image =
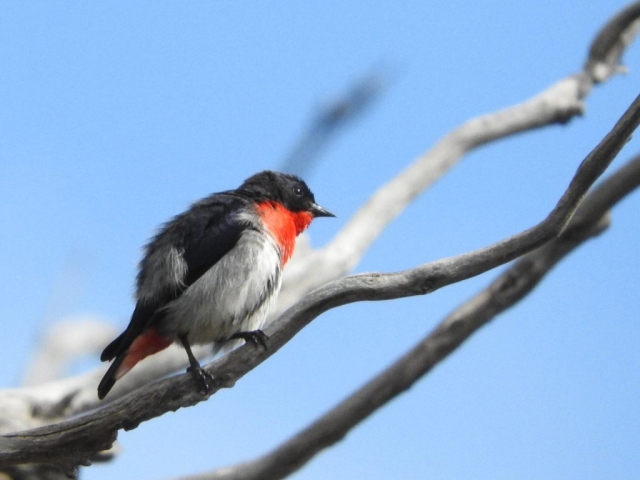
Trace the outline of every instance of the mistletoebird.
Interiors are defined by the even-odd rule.
[[[211,388],[212,377],[200,367],[191,350],[192,345],[209,344],[220,345],[230,340],[241,339],[265,346],[266,335],[260,330],[268,312],[274,303],[281,286],[282,269],[294,251],[296,237],[307,228],[315,217],[334,217],[332,213],[316,204],[314,196],[304,181],[294,175],[264,171],[250,177],[237,189],[213,194],[197,202],[165,224],[146,246],[137,277],[136,296],[137,304],[127,329],[106,347],[101,356],[102,361],[114,360],[98,387],[98,398],[104,398],[116,382],[144,358],[160,351],[177,341],[183,346],[189,359],[190,370],[205,393]]]

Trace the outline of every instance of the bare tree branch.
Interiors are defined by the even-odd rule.
[[[205,368],[218,380],[215,390],[233,385],[238,379],[278,350],[308,323],[326,310],[345,304],[363,300],[379,300],[426,294],[444,286],[479,274],[511,260],[548,242],[561,232],[576,208],[581,198],[612,161],[640,122],[640,97],[638,97],[606,137],[582,162],[568,188],[547,218],[535,227],[488,247],[466,254],[438,261],[407,271],[389,274],[374,273],[352,276],[330,283],[310,294],[283,315],[269,327],[269,350],[242,347]],[[141,388],[102,409],[78,418],[24,432],[18,432],[0,437],[0,466],[22,463],[42,463],[55,465],[70,473],[74,472],[77,465],[85,465],[95,453],[110,448],[120,428],[128,430],[136,427],[142,422],[182,407],[190,406],[207,398],[194,389],[192,375],[182,374]]]
[[[178,480],[274,480],[284,478],[300,468],[322,450],[338,442],[353,428],[370,415],[409,388],[483,326],[531,292],[551,269],[569,253],[590,238],[602,232],[609,224],[608,210],[640,185],[640,155],[612,175],[585,198],[568,226],[561,236],[537,250],[525,255],[481,292],[463,304],[443,320],[436,329],[390,366],[313,423],[267,454],[254,460],[199,475],[182,477]]]
[[[294,256],[284,275],[284,282],[274,317],[293,304],[306,293],[351,271],[389,223],[407,207],[419,194],[432,185],[475,148],[505,137],[557,123],[563,124],[584,111],[583,99],[590,93],[594,83],[601,82],[620,72],[619,63],[624,50],[634,38],[640,15],[640,2],[636,2],[618,14],[602,28],[592,43],[584,70],[559,81],[541,93],[521,103],[497,112],[475,117],[452,131],[391,181],[376,191],[327,246],[321,249]],[[312,270],[315,275],[307,275]]]

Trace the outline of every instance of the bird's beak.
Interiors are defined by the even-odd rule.
[[[322,207],[314,203],[309,210],[313,215],[315,217],[335,217],[335,215]]]

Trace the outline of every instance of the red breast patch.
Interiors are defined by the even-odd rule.
[[[282,266],[286,263],[291,256],[294,250],[296,237],[307,228],[313,219],[313,215],[307,211],[293,212],[277,202],[269,201],[257,204],[257,209],[263,223],[274,238],[280,247],[282,252]]]

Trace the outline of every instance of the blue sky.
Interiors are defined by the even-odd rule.
[[[233,188],[254,171],[278,167],[303,132],[318,107],[371,70],[382,67],[392,80],[383,97],[324,150],[320,165],[307,178],[319,202],[339,217],[314,223],[309,234],[317,247],[332,237],[371,193],[451,129],[469,118],[525,99],[580,68],[595,32],[624,1],[436,2],[4,2],[0,8],[0,257],[1,385],[16,386],[43,329],[65,315],[96,313],[124,328],[133,307],[131,295],[140,249],[159,224],[209,192]],[[339,445],[321,454],[293,478],[306,480],[334,478],[526,479],[547,478],[639,478],[640,368],[637,279],[639,275],[637,193],[615,208],[611,230],[564,261],[531,296],[481,331],[416,386],[354,430]],[[119,437],[122,453],[114,463],[83,470],[84,479],[165,478],[231,464],[261,454],[311,421],[404,352],[456,306],[496,277],[495,271],[424,297],[383,303],[355,304],[324,314],[273,357],[227,391],[198,406],[161,417]],[[482,247],[537,223],[554,206],[580,161],[598,142],[637,94],[640,52],[636,44],[624,57],[631,72],[596,88],[588,98],[586,115],[569,123],[518,136],[475,151],[396,220],[368,252],[356,271],[394,271]],[[638,140],[631,140],[614,166],[639,153]]]

